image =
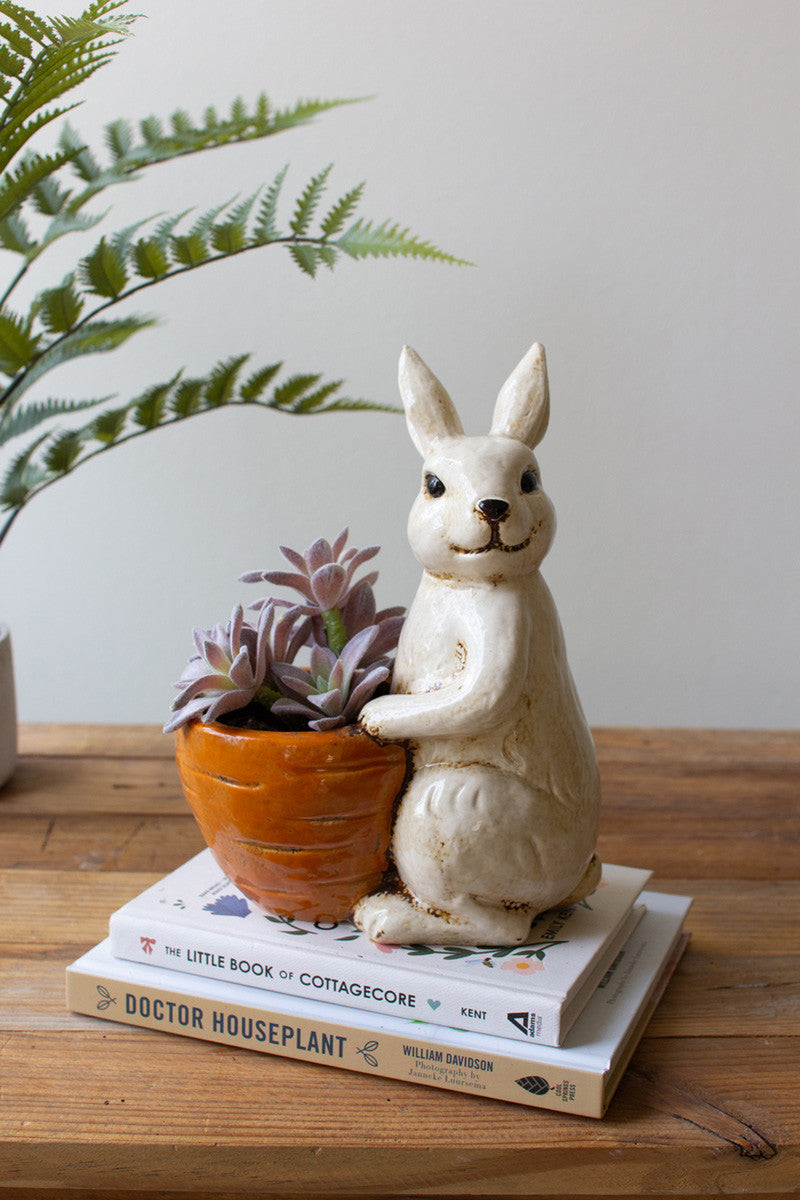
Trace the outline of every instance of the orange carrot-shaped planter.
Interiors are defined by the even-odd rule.
[[[234,728],[219,724],[194,721],[176,730],[176,756],[184,791],[208,846],[227,877],[259,906],[275,914],[310,921],[337,921],[349,918],[357,901],[377,887],[386,869],[393,808],[407,771],[404,748],[396,744],[380,744],[352,725],[326,731],[276,732]]]

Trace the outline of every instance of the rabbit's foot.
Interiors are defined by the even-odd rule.
[[[564,899],[556,907],[567,907],[578,903],[595,890],[602,876],[602,863],[596,852],[592,857],[580,881]]]
[[[504,946],[522,944],[529,933],[533,914],[527,906],[510,908],[489,906],[468,898],[459,898],[459,914],[438,912],[401,893],[393,892],[377,892],[362,898],[356,906],[352,921],[373,941],[386,944],[477,945]]]

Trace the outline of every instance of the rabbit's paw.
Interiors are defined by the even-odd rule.
[[[516,945],[524,942],[531,926],[531,913],[525,909],[509,910],[484,905],[464,899],[464,913],[454,914],[435,911],[398,892],[377,892],[362,898],[355,907],[353,923],[374,942],[398,945],[418,944],[431,945]]]
[[[397,697],[388,695],[369,700],[361,710],[359,716],[359,724],[364,728],[366,732],[374,737],[388,739],[396,739],[405,736],[401,727],[401,715],[398,711]]]

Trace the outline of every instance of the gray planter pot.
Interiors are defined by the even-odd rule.
[[[17,727],[16,704],[13,664],[10,632],[7,626],[0,624],[0,786],[6,783],[15,770],[17,755]]]

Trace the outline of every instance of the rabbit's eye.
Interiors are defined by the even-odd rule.
[[[429,472],[425,477],[425,488],[428,494],[434,498],[440,498],[445,492],[445,484],[435,475]]]
[[[538,480],[535,471],[531,468],[525,470],[521,478],[520,485],[523,493],[530,493],[536,490],[538,486]]]

